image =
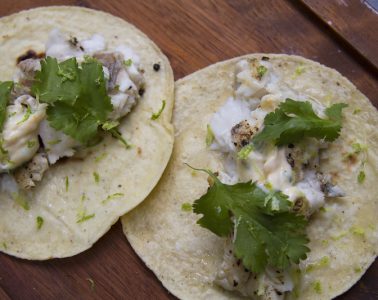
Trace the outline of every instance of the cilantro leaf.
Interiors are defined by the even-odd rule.
[[[284,269],[292,263],[298,263],[302,259],[306,259],[306,254],[309,250],[305,245],[309,241],[305,233],[307,222],[304,217],[290,211],[291,203],[286,195],[275,191],[267,193],[252,182],[239,183],[232,185],[223,184],[212,172],[202,169],[212,177],[214,184],[208,189],[207,193],[193,203],[193,212],[204,215],[196,222],[219,236],[228,236],[233,233],[234,252],[236,257],[242,260],[244,266],[256,273],[262,273],[267,265],[280,269]]]
[[[84,144],[88,144],[92,139],[96,138],[98,131],[98,124],[97,119],[90,115],[86,110],[76,106],[70,106],[61,102],[57,102],[54,106],[49,106],[47,110],[47,119],[52,127],[58,130],[62,131],[76,140]]]
[[[71,58],[58,64],[57,58],[48,57],[41,61],[41,70],[36,73],[35,81],[32,87],[32,92],[39,100],[41,102],[50,104],[59,101],[72,105],[75,103],[80,94],[80,90],[81,86],[79,78],[79,70],[77,62],[75,58]]]
[[[313,110],[310,102],[297,101],[287,98],[274,112],[270,113],[265,117],[263,130],[252,139],[253,143],[258,144],[262,142],[273,142],[278,146],[297,142],[306,137],[313,137],[319,139],[324,139],[327,141],[333,141],[338,137],[340,133],[342,116],[341,115],[342,109],[346,107],[347,105],[343,103],[338,103],[333,105],[325,110],[325,113],[328,119],[323,119],[318,117]]]
[[[110,98],[107,93],[106,84],[102,65],[96,59],[90,58],[81,64],[82,68],[80,72],[81,90],[79,101],[79,105],[84,108],[95,117],[103,124],[107,119],[108,113],[112,111],[113,107],[111,103]]]
[[[108,114],[113,108],[106,89],[106,84],[102,66],[98,61],[92,58],[88,58],[79,66],[75,58],[71,58],[60,63],[54,58],[48,57],[41,62],[41,71],[37,72],[35,83],[33,84],[32,91],[41,102],[45,102],[49,104],[47,111],[47,118],[51,126],[57,130],[61,131],[82,143],[87,145],[93,143],[99,135],[99,125],[106,123]]]
[[[7,81],[3,82],[0,82],[0,133],[2,130],[2,128],[6,118],[6,108],[9,101],[11,91],[12,91],[14,83],[11,81]]]

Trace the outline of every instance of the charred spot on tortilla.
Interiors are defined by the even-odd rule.
[[[29,59],[40,59],[45,57],[45,53],[43,52],[37,53],[33,50],[27,50],[26,52],[18,57],[16,61],[16,64],[18,64],[22,61]]]
[[[141,87],[138,92],[139,96],[143,97],[141,96],[143,96],[145,92],[145,88],[143,87]]]

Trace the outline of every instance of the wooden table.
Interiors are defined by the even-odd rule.
[[[159,1],[71,0],[52,1],[42,0],[0,0],[0,17],[24,9],[45,5],[78,5],[103,10],[121,17],[134,24],[147,34],[163,50],[170,60],[177,79],[218,61],[253,52],[264,52],[297,54],[320,62],[338,70],[349,79],[378,107],[377,88],[377,40],[378,16],[358,0],[331,0],[324,10],[325,1],[306,0],[302,1],[267,0],[249,1],[189,1],[164,0]],[[0,253],[0,299],[175,299],[161,285],[152,273],[135,254],[122,233],[121,227],[118,222],[93,248],[75,257],[41,262],[24,261]],[[339,299],[378,299],[378,265],[377,260],[363,277],[361,281]],[[345,18],[354,21],[348,23]]]

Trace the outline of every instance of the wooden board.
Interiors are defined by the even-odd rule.
[[[327,1],[309,0],[303,0],[302,2],[340,37],[352,47],[365,59],[374,66],[377,71],[378,69],[378,12],[374,11],[372,7],[369,7],[365,1],[354,0],[350,1],[336,0]]]
[[[355,55],[355,51],[341,39],[335,39],[331,31],[302,5],[295,1],[260,0],[256,1],[188,1],[166,0],[162,1],[70,0],[53,1],[39,0],[0,0],[0,17],[23,9],[50,4],[80,5],[106,11],[121,17],[135,25],[147,34],[163,50],[170,60],[177,79],[218,61],[253,52],[265,52],[297,54],[320,62],[338,70],[349,79],[378,106],[377,89],[377,81],[373,69],[365,61]],[[92,249],[71,258],[39,262],[24,261],[0,253],[0,299],[174,299],[160,284],[153,274],[134,253],[121,231],[121,227],[118,222]],[[378,276],[378,263],[376,262],[363,277],[361,281],[339,299],[378,299],[378,288],[376,284]]]

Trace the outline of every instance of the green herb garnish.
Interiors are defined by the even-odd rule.
[[[40,230],[43,225],[44,221],[44,220],[41,216],[37,216],[36,221],[37,225],[37,229]]]
[[[133,62],[132,63],[132,59],[128,59],[123,62],[126,67],[130,67],[131,66]]]
[[[93,172],[94,179],[96,183],[99,183],[100,179],[100,177],[98,173],[97,172]]]
[[[309,249],[305,246],[309,241],[305,233],[307,222],[305,218],[290,211],[291,203],[286,195],[275,191],[267,193],[258,187],[256,183],[248,182],[231,185],[223,184],[211,171],[197,169],[209,174],[214,183],[208,190],[207,193],[193,203],[193,212],[204,215],[196,222],[203,227],[208,229],[219,236],[224,237],[234,234],[233,240],[235,256],[242,261],[244,267],[256,273],[262,273],[268,265],[280,269],[284,269],[292,263],[299,263],[300,259],[305,259]]]
[[[343,231],[339,234],[339,235],[331,237],[332,240],[337,241],[345,237],[348,233],[349,232]]]
[[[360,185],[361,184],[365,181],[366,175],[364,171],[362,170],[361,170],[358,175],[357,177],[357,181]]]
[[[321,294],[322,292],[322,287],[320,281],[314,281],[312,284],[312,286],[314,290],[317,294]]]
[[[350,232],[356,235],[363,236],[361,237],[365,236],[365,230],[361,227],[357,226],[353,226],[350,228]]]
[[[68,191],[69,187],[69,179],[67,175],[65,178],[65,187],[66,193]]]
[[[251,144],[249,144],[245,146],[237,153],[237,158],[243,160],[247,159],[249,155],[253,150],[253,145]]]
[[[210,125],[208,124],[207,123],[207,128],[206,141],[205,139],[206,143],[206,146],[209,147],[213,142],[215,137]]]
[[[99,162],[104,159],[107,155],[107,153],[105,152],[99,155],[100,156],[95,157],[95,161],[96,163]]]
[[[188,202],[184,203],[181,205],[181,210],[187,212],[191,212],[192,210],[192,204],[190,203],[186,203]]]
[[[52,140],[47,142],[48,145],[52,146],[60,143],[62,141],[59,139],[55,139],[57,140]]]
[[[157,113],[153,113],[151,117],[151,120],[155,120],[159,118],[165,107],[166,103],[166,101],[164,100],[162,101],[162,105],[161,107]]]
[[[80,70],[76,58],[71,58],[60,63],[54,58],[50,57],[47,57],[41,61],[41,70],[36,73],[35,82],[32,87],[32,92],[40,102],[44,103],[53,104],[56,102],[61,102],[71,106],[75,104],[81,93],[81,89]]]
[[[15,193],[11,193],[11,195],[14,201],[25,210],[30,210],[29,202],[28,201],[22,194],[14,192]]]
[[[27,147],[29,148],[33,148],[37,143],[37,141],[35,140],[31,140],[27,141]]]
[[[333,141],[339,136],[341,127],[341,112],[347,105],[343,103],[334,104],[326,109],[325,113],[328,119],[322,119],[317,116],[313,110],[310,102],[295,101],[291,99],[287,98],[274,112],[270,113],[265,117],[263,130],[255,136],[252,140],[254,144],[259,144],[263,142],[273,142],[279,146],[297,142],[306,137],[313,137],[319,139],[324,139],[327,141]]]
[[[262,78],[268,70],[265,66],[260,65],[260,66],[257,67],[258,80],[259,79],[261,80]]]
[[[352,147],[354,151],[354,153],[358,154],[359,153],[363,151],[367,150],[367,145],[363,145],[359,143],[354,143],[353,142]]]
[[[355,273],[359,273],[362,272],[362,268],[360,267],[355,267],[354,270]]]
[[[106,199],[102,201],[102,204],[104,204],[115,198],[124,196],[124,194],[122,193],[114,193],[116,194],[109,195]]]
[[[108,131],[112,129],[117,127],[120,123],[117,121],[107,121],[102,125],[102,129]]]
[[[6,117],[6,108],[9,101],[11,92],[13,88],[14,84],[12,81],[6,81],[4,82],[0,82],[0,132],[2,132],[3,125],[5,121]]]
[[[65,133],[83,144],[88,144],[95,139],[99,132],[99,126],[107,121],[107,117],[113,108],[106,90],[106,84],[101,63],[92,58],[87,58],[79,67],[75,57],[59,63],[55,58],[48,57],[41,61],[41,70],[37,72],[35,82],[32,87],[32,93],[38,98],[40,102],[49,104],[47,111],[47,119],[52,127]]]
[[[17,125],[18,125],[25,122],[26,121],[27,121],[32,113],[31,109],[28,105],[27,107],[26,112],[22,120],[17,123]]]
[[[295,70],[295,74],[297,75],[300,75],[304,73],[305,69],[305,67],[301,65],[302,66],[298,66]]]
[[[86,221],[95,217],[95,214],[94,213],[89,215],[86,215],[86,214],[85,210],[83,213],[82,211],[79,215],[78,213],[78,219],[76,223],[81,223]]]
[[[330,260],[328,256],[323,256],[318,262],[311,264],[309,264],[306,268],[306,272],[310,272],[314,270],[315,268],[319,268],[324,267],[329,265]]]
[[[10,159],[8,154],[9,154],[7,150],[3,147],[3,142],[4,142],[2,138],[0,138],[0,162],[9,164],[10,166],[12,163],[12,161]]]
[[[131,145],[124,139],[122,135],[117,128],[113,128],[108,130],[114,138],[118,139],[126,148],[127,149],[131,148]]]

